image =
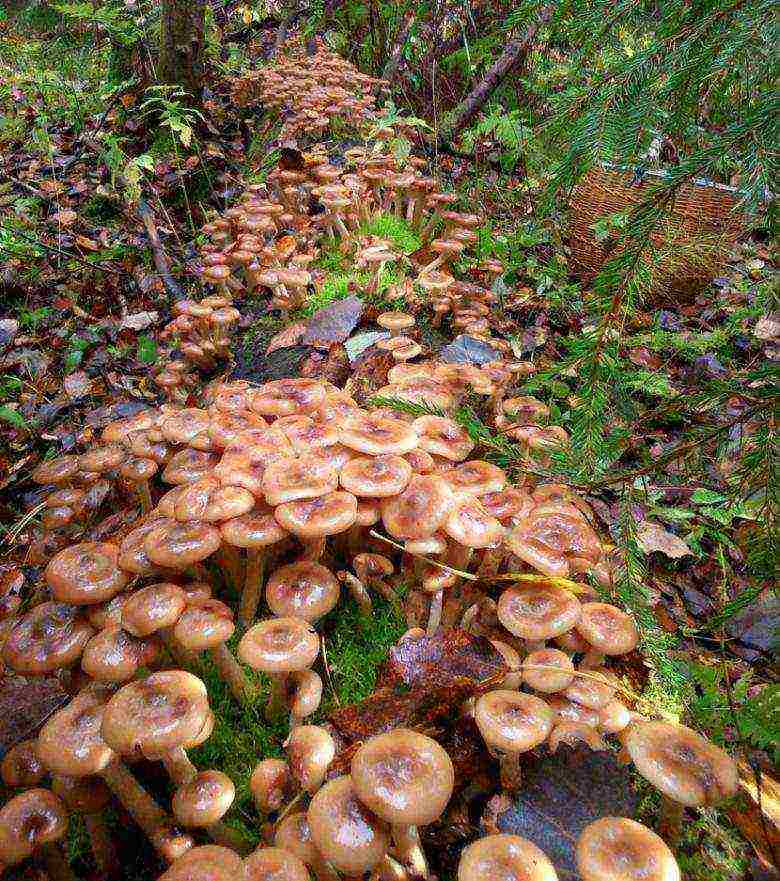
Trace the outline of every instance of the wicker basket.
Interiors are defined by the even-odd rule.
[[[695,297],[711,281],[725,261],[734,243],[744,228],[744,216],[734,210],[739,198],[738,190],[701,180],[680,187],[666,221],[658,226],[650,238],[651,293],[672,296],[677,300]],[[609,240],[598,242],[592,225],[613,213],[628,211],[644,199],[648,188],[660,174],[654,171],[637,184],[633,172],[601,167],[590,170],[574,190],[571,203],[571,227],[570,240],[573,272],[588,284],[595,277],[608,256],[614,256],[618,248]]]

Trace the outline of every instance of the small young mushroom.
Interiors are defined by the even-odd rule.
[[[528,694],[504,690],[497,690],[482,695],[475,703],[474,718],[490,753],[500,760],[502,786],[510,791],[519,790],[521,782],[519,756],[545,741],[553,728],[554,713],[545,701]]]
[[[583,881],[680,881],[680,871],[674,856],[662,839],[645,826],[631,819],[619,817],[603,817],[587,825],[577,838],[576,851],[577,868]]]
[[[573,594],[563,588],[547,583],[541,583],[508,588],[501,595],[498,602],[498,618],[502,625],[512,634],[525,640],[531,650],[543,645],[546,640],[560,635],[571,629],[579,618],[581,604]]]
[[[199,735],[208,721],[210,711],[206,688],[200,679],[185,671],[173,670],[158,672],[122,687],[106,704],[102,724],[102,735],[108,745],[122,755],[162,761],[174,783],[181,784],[197,774],[185,751]]]
[[[331,863],[336,870],[348,876],[360,877],[377,866],[386,855],[390,841],[386,824],[369,809],[360,799],[349,775],[344,775],[327,782],[313,797],[308,809],[307,816],[312,841],[327,862]]]
[[[353,785],[361,801],[382,819],[391,824],[393,839],[397,856],[415,878],[427,879],[429,875],[427,863],[420,841],[417,826],[430,824],[440,817],[451,797],[454,785],[454,769],[448,754],[438,743],[429,737],[409,729],[400,728],[371,738],[356,751],[351,764],[351,774]]]
[[[311,796],[320,788],[336,753],[336,745],[330,733],[324,727],[313,725],[299,725],[292,730],[286,743],[286,749],[291,773],[302,789]]]
[[[270,578],[266,586],[266,602],[276,617],[289,617],[298,618],[314,623],[332,610],[337,605],[339,597],[339,585],[337,580],[328,569],[316,562],[306,560],[279,567]]]
[[[323,685],[321,677],[314,670],[307,670],[296,671],[290,674],[291,693],[289,697],[290,711],[289,727],[291,731],[301,724],[305,718],[316,712],[320,705],[323,691]]]
[[[317,881],[340,881],[340,876],[326,861],[313,843],[306,813],[305,812],[287,814],[275,828],[274,845],[295,855],[313,872]]]
[[[290,852],[279,847],[269,847],[261,846],[246,857],[243,862],[243,874],[239,876],[244,881],[310,881],[310,877],[305,864],[299,857]]]
[[[389,331],[392,337],[400,336],[414,327],[416,322],[414,316],[407,313],[397,312],[386,312],[382,313],[377,317],[376,322],[383,329]]]
[[[68,814],[62,801],[48,790],[38,788],[28,790],[8,800],[0,809],[0,868],[17,864],[38,851],[43,855],[50,881],[75,881],[75,877],[58,843],[64,836],[68,827]]]
[[[607,655],[614,656],[626,654],[636,647],[639,637],[635,623],[629,615],[612,605],[599,602],[582,603],[580,616],[575,626],[577,631],[592,647],[580,664],[581,669],[586,670],[594,669],[602,665]]]
[[[46,775],[47,770],[40,760],[37,751],[36,740],[23,740],[7,750],[0,766],[0,777],[5,785],[10,788],[31,788],[37,786]]]
[[[250,778],[249,785],[251,793],[259,814],[263,818],[272,813],[279,811],[286,803],[295,790],[295,782],[287,762],[279,759],[265,759],[257,764]]]
[[[181,857],[161,875],[158,881],[237,881],[244,878],[242,861],[238,854],[232,849],[216,845],[205,845],[193,848]]]
[[[618,700],[613,700],[598,710],[599,716],[599,728],[607,733],[618,733],[624,730],[632,722],[633,716],[631,710]]]
[[[493,834],[481,838],[466,847],[461,854],[458,870],[457,881],[557,881],[558,876],[554,867],[544,852],[530,841],[520,836],[509,834]]]
[[[674,846],[678,838],[685,807],[713,806],[737,793],[739,786],[739,777],[736,764],[724,751],[694,731],[684,726],[660,721],[642,721],[633,723],[620,735],[624,747],[639,773],[661,792],[663,799],[662,825],[665,831],[664,837]]]
[[[220,676],[240,703],[247,703],[252,693],[253,689],[243,670],[226,644],[229,638],[233,635],[235,628],[232,618],[232,610],[222,602],[211,598],[190,603],[178,619],[173,629],[174,640],[187,651],[196,652],[207,651]]]
[[[289,680],[289,674],[309,668],[314,662],[319,652],[319,638],[311,625],[302,619],[287,617],[263,621],[250,628],[241,640],[238,647],[238,656],[252,668],[266,673],[271,680],[271,692],[265,715],[271,719],[278,717],[287,705]]]
[[[176,790],[172,799],[172,812],[177,821],[187,828],[202,828],[216,844],[228,847],[241,854],[248,853],[250,848],[242,835],[221,821],[230,808],[235,798],[235,786],[228,776],[218,770],[208,770],[199,773],[192,779],[180,785]]]

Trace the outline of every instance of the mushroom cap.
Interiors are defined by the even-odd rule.
[[[418,436],[409,424],[399,419],[367,413],[348,417],[340,429],[339,440],[342,445],[362,453],[375,456],[384,455],[400,455],[416,448],[419,440]]]
[[[56,600],[83,605],[101,602],[109,599],[121,591],[129,582],[129,576],[118,565],[119,549],[116,545],[102,542],[83,542],[65,548],[52,558],[45,570],[45,577]]]
[[[223,485],[214,477],[209,477],[181,487],[173,506],[173,516],[177,521],[184,522],[192,520],[211,522],[223,521],[246,514],[254,508],[255,500],[251,492],[243,487]]]
[[[231,637],[235,629],[232,610],[221,601],[209,598],[189,604],[176,623],[173,630],[174,639],[185,649],[197,652],[223,644]]]
[[[116,469],[127,459],[127,451],[121,444],[106,444],[100,446],[96,446],[80,456],[78,461],[79,469],[84,472],[102,473]]]
[[[489,748],[510,753],[519,753],[527,751],[544,742],[552,729],[554,720],[554,713],[546,702],[537,697],[516,691],[496,690],[487,693],[479,697],[475,705],[474,718],[482,736]]]
[[[354,753],[351,765],[351,774],[354,787],[361,801],[380,817],[390,823],[401,825],[428,825],[441,816],[452,794],[454,783],[454,769],[450,758],[446,751],[432,738],[409,729],[400,728],[371,738]]]
[[[155,672],[143,680],[135,681],[121,688],[107,703],[103,717],[102,734],[108,744],[120,754],[132,756],[142,755],[150,759],[160,759],[173,748],[187,745],[199,735],[208,719],[209,711],[208,696],[204,683],[192,674],[179,670]]]
[[[530,688],[543,693],[552,693],[559,692],[567,688],[573,681],[575,677],[574,666],[569,656],[562,651],[552,648],[545,648],[528,653],[522,665],[523,673],[523,680]]]
[[[325,859],[339,871],[346,874],[358,875],[376,866],[386,854],[390,841],[385,823],[360,801],[350,776],[344,775],[327,782],[312,798],[307,814],[312,840]]]
[[[311,624],[299,618],[276,618],[260,622],[249,629],[240,641],[237,651],[239,658],[254,669],[269,673],[287,673],[311,667],[319,652],[319,639]]]
[[[262,488],[268,505],[276,505],[301,499],[312,499],[336,491],[338,484],[338,474],[335,468],[326,461],[310,453],[297,459],[284,459],[269,463],[263,475]]]
[[[147,533],[144,539],[144,551],[152,562],[164,567],[179,570],[185,569],[197,562],[204,560],[218,549],[221,543],[220,531],[209,524],[196,521],[181,523],[171,520],[164,520]]]
[[[321,382],[308,379],[283,379],[267,383],[255,390],[251,398],[250,406],[253,411],[265,416],[284,416],[299,413],[308,413],[317,409],[325,401],[325,388]]]
[[[497,519],[487,513],[479,498],[473,497],[467,497],[455,505],[449,512],[443,527],[444,532],[460,544],[466,547],[475,548],[484,548],[497,545],[503,537],[506,530]]]
[[[274,845],[292,853],[308,866],[320,861],[322,857],[313,842],[306,812],[299,812],[286,815],[275,827]]]
[[[149,458],[134,456],[125,461],[119,470],[121,476],[132,483],[139,483],[151,479],[158,470],[159,466],[157,462]]]
[[[455,421],[446,417],[432,416],[417,417],[412,423],[412,428],[419,436],[419,447],[433,455],[437,455],[452,461],[463,461],[474,448],[474,443],[466,431]]]
[[[162,479],[167,483],[173,483],[180,487],[187,483],[193,483],[197,480],[207,477],[212,473],[217,462],[217,457],[212,453],[188,447],[172,455],[162,474]]]
[[[579,617],[581,604],[573,594],[562,588],[552,584],[541,583],[508,588],[501,595],[498,602],[497,612],[499,620],[504,627],[514,635],[527,640],[544,640],[557,636],[571,629],[576,623]]]
[[[78,777],[99,774],[115,757],[115,753],[104,740],[102,734],[102,724],[108,693],[103,689],[88,689],[81,692],[66,706],[52,715],[46,722],[38,736],[37,747],[38,756],[45,766],[53,773]]]
[[[513,522],[513,518],[519,518],[532,509],[533,503],[529,495],[517,487],[506,487],[499,492],[490,492],[479,497],[486,511],[502,522]],[[446,479],[450,478],[451,472],[447,472]]]
[[[395,311],[383,312],[377,317],[376,322],[379,326],[386,330],[393,332],[406,330],[414,326],[416,322],[414,316],[405,312]]]
[[[160,582],[142,588],[129,596],[122,606],[121,615],[121,623],[123,628],[135,636],[144,637],[160,630],[174,625],[186,608],[187,600],[184,590],[178,585],[172,583]]]
[[[463,850],[458,867],[457,881],[557,881],[558,876],[552,864],[543,851],[530,841],[517,835],[505,834],[494,834],[478,839]]]
[[[160,877],[157,881],[237,881],[242,878],[242,861],[235,851],[225,847],[214,845],[203,845],[189,850],[177,859]]]
[[[121,568],[129,572],[140,575],[152,575],[156,568],[148,556],[144,548],[145,537],[160,525],[169,522],[166,518],[152,514],[147,520],[126,535],[120,544],[118,562]]]
[[[385,500],[382,505],[382,519],[385,527],[392,536],[401,539],[419,539],[429,537],[442,527],[455,498],[449,486],[440,475],[413,475],[403,492],[396,496]]]
[[[62,838],[67,830],[68,816],[65,807],[59,798],[47,789],[35,788],[16,795],[5,803],[0,810],[0,863],[12,865],[25,859],[38,847]]]
[[[47,770],[42,763],[37,753],[36,740],[26,740],[18,743],[7,750],[0,766],[0,777],[6,786],[16,788],[30,788],[36,786],[45,775]]]
[[[570,560],[576,559],[588,565],[597,562],[601,554],[601,543],[593,529],[579,510],[571,504],[553,502],[536,506],[527,516],[523,518],[507,537],[506,544],[511,551],[537,570],[551,577],[568,575],[571,568]]]
[[[225,774],[217,770],[207,770],[198,773],[193,779],[179,786],[172,797],[172,810],[176,820],[186,827],[207,827],[222,819],[234,801],[236,792],[232,780]]]
[[[689,807],[714,805],[736,793],[739,787],[739,778],[736,764],[724,751],[688,727],[660,721],[634,722],[622,735],[623,743],[639,773],[667,797]]]
[[[623,655],[633,650],[638,642],[638,632],[633,618],[615,606],[600,602],[582,603],[580,616],[575,626],[577,631],[596,649],[604,655]]]
[[[403,491],[412,476],[412,467],[406,460],[396,455],[368,457],[361,456],[354,458],[341,469],[339,480],[344,489],[358,497],[380,498],[394,496]]]
[[[315,725],[299,725],[294,728],[289,736],[286,747],[291,772],[302,788],[312,795],[320,787],[336,753],[336,744],[329,732],[323,727]]]
[[[285,538],[288,534],[276,521],[273,510],[260,503],[246,514],[232,518],[221,524],[220,531],[223,539],[227,544],[237,547],[252,549],[269,546]]]
[[[459,465],[446,472],[446,480],[452,487],[454,491],[476,496],[483,496],[490,493],[497,493],[503,491],[507,484],[507,477],[503,469],[489,462],[481,460],[470,460]]]
[[[188,444],[199,435],[207,433],[209,427],[210,417],[206,410],[194,408],[184,408],[165,417],[159,424],[159,428],[164,438],[172,444]]]
[[[111,802],[112,795],[110,790],[100,777],[75,777],[64,775],[52,775],[52,790],[57,797],[61,799],[70,811],[83,814],[94,814],[103,810]]]
[[[82,654],[84,647],[95,632],[89,623],[80,616],[78,607],[63,603],[45,602],[36,606],[15,622],[3,646],[2,653],[3,660],[14,670],[22,674],[39,675],[74,664]]]
[[[290,852],[279,847],[269,847],[261,846],[244,859],[242,881],[310,881],[310,876],[304,862],[297,856]]]
[[[159,645],[153,641],[143,641],[126,632],[120,625],[109,625],[97,633],[85,646],[81,661],[82,669],[92,680],[110,682],[125,682],[133,677],[140,666],[150,663],[158,653]]]
[[[589,671],[587,676],[577,676],[563,692],[564,697],[580,705],[599,711],[613,700],[618,684],[611,673],[603,669],[599,670]]]
[[[310,561],[301,561],[278,568],[266,583],[266,601],[272,612],[278,617],[294,617],[313,622],[324,616],[334,608],[338,602],[340,589],[339,583],[335,577],[328,569],[316,562]]]
[[[256,765],[250,778],[249,784],[252,795],[260,810],[267,813],[279,810],[293,790],[295,785],[289,766],[286,761],[279,759],[264,759]]]
[[[577,840],[576,853],[578,871],[584,881],[679,881],[681,875],[673,854],[661,838],[645,826],[628,818],[603,817],[585,827]]]
[[[275,510],[274,515],[278,523],[286,530],[301,538],[314,538],[337,534],[344,531],[354,524],[357,517],[357,500],[351,493],[336,491],[311,499],[306,499],[280,504]]]

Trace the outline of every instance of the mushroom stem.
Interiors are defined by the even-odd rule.
[[[265,556],[265,550],[261,548],[249,548],[247,552],[246,568],[244,588],[241,596],[239,614],[239,623],[246,628],[254,621],[259,603],[262,585]]]
[[[178,668],[188,669],[192,666],[195,659],[195,655],[182,647],[175,638],[171,628],[164,628],[157,631],[162,639],[168,652]]]
[[[196,580],[210,585],[210,576],[208,570],[203,562],[197,562],[192,565]]]
[[[390,856],[386,855],[382,861],[373,871],[370,877],[369,881],[409,881],[409,875],[404,867]]]
[[[104,876],[111,877],[117,874],[119,864],[115,847],[105,822],[99,813],[84,814],[84,822],[89,838],[94,859],[97,867]]]
[[[443,607],[444,592],[443,589],[437,591],[432,597],[430,606],[428,623],[427,628],[427,634],[433,634],[440,627]]]
[[[220,676],[228,685],[236,699],[241,703],[247,703],[252,690],[248,679],[235,657],[223,642],[222,643],[208,650],[209,654]]]
[[[407,870],[411,879],[422,881],[429,878],[429,870],[426,858],[421,844],[417,827],[413,825],[393,825],[392,834],[396,849],[397,855]]]
[[[601,668],[605,661],[605,655],[594,648],[590,648],[584,656],[579,666],[581,670],[596,670]]]
[[[54,842],[45,845],[40,848],[40,852],[48,875],[51,881],[77,881],[76,876],[70,866],[66,859],[62,849],[58,843]]]
[[[224,542],[218,553],[218,565],[226,572],[229,579],[236,589],[240,588],[242,582],[241,575],[241,561],[237,549],[231,545]]]
[[[510,792],[517,792],[521,788],[522,780],[522,774],[519,759],[519,753],[504,753],[499,756],[500,766],[500,777],[502,788]]]
[[[330,865],[319,852],[309,857],[308,865],[317,881],[341,881],[341,877],[331,865]]]
[[[661,809],[658,833],[666,842],[672,850],[675,850],[679,842],[684,814],[684,806],[680,803],[673,800],[662,794]]]
[[[171,819],[141,786],[121,761],[113,761],[99,774],[163,857],[171,861],[175,858],[168,846],[170,838],[162,831],[171,828]],[[193,845],[191,837],[182,835],[178,837],[183,849],[187,849]]]
[[[205,831],[214,842],[219,845],[233,850],[242,856],[246,856],[253,848],[249,841],[237,830],[227,825],[221,820],[205,827]]]
[[[362,614],[371,617],[373,609],[372,602],[366,588],[363,584],[356,576],[351,573],[345,571],[338,573],[338,577],[346,584],[352,596],[359,606]]]
[[[299,560],[311,561],[315,562],[321,559],[325,549],[325,537],[319,537],[317,538],[308,538],[303,540],[303,551]]]
[[[188,757],[183,747],[179,746],[172,749],[162,757],[162,762],[172,782],[177,786],[179,786],[192,780],[197,774],[197,770]]]
[[[152,510],[153,504],[148,480],[144,480],[137,483],[137,490],[141,505],[142,514],[146,514]]]
[[[271,684],[271,689],[268,703],[265,710],[265,715],[267,720],[272,721],[278,719],[283,713],[286,707],[287,702],[288,680],[288,674],[284,673],[268,673]]]

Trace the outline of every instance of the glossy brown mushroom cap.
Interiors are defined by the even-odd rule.
[[[111,800],[111,792],[100,777],[75,777],[64,775],[53,775],[52,780],[52,790],[65,804],[71,811],[84,814],[94,814],[103,810]]]
[[[613,605],[597,602],[582,604],[580,616],[575,629],[596,649],[604,655],[621,655],[632,651],[638,643],[638,632],[633,618]]]
[[[187,601],[184,589],[173,583],[162,582],[145,586],[132,594],[123,605],[121,615],[122,627],[130,633],[138,637],[147,636],[161,629],[173,626],[186,608]]]
[[[36,786],[46,774],[47,770],[38,756],[36,740],[25,740],[12,746],[6,753],[0,766],[0,776],[5,785],[12,788],[30,788]]]
[[[10,865],[20,862],[33,853],[36,848],[62,838],[67,830],[68,822],[67,812],[60,799],[48,790],[39,788],[28,790],[8,800],[0,809],[0,864],[4,863]]]
[[[325,859],[339,871],[349,875],[358,875],[375,867],[385,856],[390,842],[386,824],[360,801],[349,774],[329,781],[313,796],[307,814],[312,840]]]
[[[412,476],[412,466],[400,456],[386,456],[368,457],[360,456],[353,459],[342,468],[339,477],[340,483],[344,489],[359,497],[378,498],[394,496],[403,491]]]
[[[84,647],[95,632],[88,622],[79,616],[79,610],[74,606],[63,603],[46,602],[36,606],[14,624],[3,648],[3,660],[13,669],[21,674],[38,675],[73,665],[80,657]]]
[[[186,649],[198,652],[225,643],[232,635],[235,629],[232,610],[219,600],[205,599],[190,604],[179,618],[173,630],[174,639]]]
[[[294,728],[289,737],[286,748],[291,772],[302,788],[312,795],[323,782],[326,773],[336,755],[336,744],[329,732],[323,727],[315,725],[299,725]]]
[[[487,835],[463,849],[458,869],[457,881],[557,881],[558,876],[551,862],[541,849],[526,839],[516,835],[506,834]]]
[[[194,521],[182,523],[166,520],[159,524],[146,535],[143,547],[150,560],[158,565],[177,570],[182,570],[205,559],[217,550],[222,542],[219,530],[206,523]]]
[[[310,876],[306,867],[302,860],[292,853],[279,847],[260,847],[243,860],[243,876],[238,876],[244,881],[310,881]]]
[[[122,590],[129,581],[129,575],[118,567],[119,548],[115,545],[107,543],[83,542],[65,548],[52,558],[45,570],[45,578],[51,588],[54,598],[62,602],[81,604],[99,603],[111,598]]]
[[[382,505],[382,520],[389,534],[400,539],[420,539],[433,535],[444,523],[455,498],[451,489],[444,479],[437,475],[413,475],[403,492],[396,496],[385,500]]]
[[[578,839],[576,847],[577,868],[583,881],[680,881],[680,871],[674,856],[662,839],[648,828],[628,818],[604,817],[585,827]]]
[[[178,787],[172,799],[172,810],[175,817],[184,827],[207,827],[217,822],[227,813],[235,798],[235,786],[228,776],[217,770],[207,770],[199,773],[190,781]]]
[[[573,681],[575,677],[574,666],[569,656],[560,650],[550,648],[546,648],[529,653],[522,664],[523,676],[523,681],[534,690],[545,693],[555,693],[566,689]]]
[[[688,727],[660,721],[648,721],[632,723],[622,736],[623,743],[639,773],[667,797],[689,807],[715,805],[737,793],[739,787],[739,778],[736,764],[724,751]]]
[[[568,591],[552,584],[543,583],[514,587],[505,590],[499,598],[497,611],[499,620],[506,629],[516,636],[533,641],[544,640],[557,636],[571,629],[579,618],[581,606],[576,597]]]
[[[294,783],[289,766],[285,761],[278,759],[265,759],[257,764],[250,778],[249,784],[252,795],[259,809],[266,814],[280,809],[294,788]]]
[[[506,690],[496,690],[482,695],[476,702],[474,717],[483,739],[490,748],[509,753],[518,753],[527,751],[544,742],[552,729],[554,716],[552,709],[542,699],[524,693]]]
[[[103,737],[112,748],[124,755],[143,755],[150,759],[160,758],[175,747],[186,746],[199,735],[207,721],[209,713],[208,696],[203,682],[192,674],[179,670],[156,672],[143,680],[133,682],[120,689],[109,701],[105,709],[102,728]]]
[[[94,680],[105,682],[125,682],[132,678],[140,667],[149,665],[159,654],[160,644],[154,640],[140,640],[128,633],[120,625],[109,625],[98,632],[86,645],[81,660],[82,670]]]
[[[361,801],[383,819],[393,824],[408,825],[426,825],[433,822],[441,816],[452,794],[454,783],[453,765],[446,751],[433,739],[409,729],[400,728],[371,738],[358,749],[352,760],[351,773],[353,784]]]
[[[301,538],[315,538],[337,534],[344,531],[354,524],[357,516],[357,498],[350,493],[338,491],[328,493],[312,499],[307,499],[283,503],[275,509],[274,516],[283,529]]]
[[[108,766],[115,758],[115,753],[104,740],[102,734],[102,724],[108,693],[106,689],[92,688],[80,693],[66,706],[52,715],[46,722],[38,736],[37,747],[38,756],[46,767],[53,773],[78,777],[97,774]]]
[[[158,881],[242,881],[242,862],[239,856],[231,849],[214,845],[206,845],[193,848],[177,859],[171,867],[161,875]]]
[[[268,620],[259,623],[250,628],[241,640],[238,647],[238,657],[254,669],[269,673],[281,673],[304,669],[312,665],[319,652],[319,638],[309,623],[300,619],[287,617]]]
[[[294,617],[313,622],[324,616],[336,606],[339,598],[339,584],[336,578],[327,568],[313,561],[300,561],[279,568],[271,575],[266,586],[266,600],[271,611],[278,617]]]

